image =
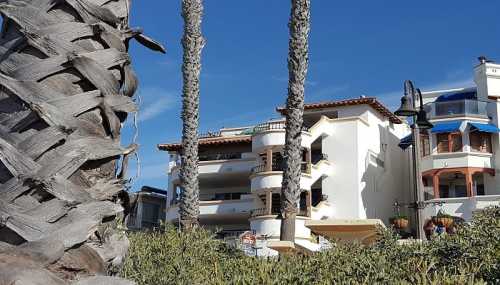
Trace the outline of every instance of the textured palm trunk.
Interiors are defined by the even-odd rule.
[[[298,210],[297,204],[300,196],[301,158],[301,134],[303,122],[304,98],[304,88],[308,65],[308,36],[310,28],[310,0],[292,0],[292,6],[289,27],[290,33],[288,62],[289,76],[288,96],[286,106],[286,131],[284,155],[285,168],[283,174],[283,180],[281,192],[281,215],[282,213],[280,240],[284,241],[295,241],[295,220]]]
[[[183,76],[183,95],[182,118],[183,123],[182,144],[181,164],[180,175],[182,191],[180,197],[180,207],[179,211],[181,227],[186,230],[198,225],[199,207],[198,161],[198,136],[199,114],[199,99],[200,85],[199,81],[201,68],[201,55],[205,42],[201,33],[201,26],[203,10],[202,0],[182,0],[182,15],[184,19],[184,35],[182,41],[184,51],[182,68]]]
[[[136,107],[132,98],[137,86],[137,79],[131,67],[128,51],[129,40],[133,38],[150,48],[164,52],[163,47],[142,34],[140,29],[128,28],[130,0],[2,0],[0,6],[3,21],[0,44],[0,284],[65,284],[79,280],[79,284],[130,283],[126,281],[94,276],[113,275],[118,272],[128,248],[128,241],[121,226],[129,207],[126,176],[128,158],[138,147],[134,144],[124,147],[120,146],[120,129],[129,112],[136,112]]]

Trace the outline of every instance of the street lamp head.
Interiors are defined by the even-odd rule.
[[[415,109],[413,105],[412,99],[410,94],[405,94],[401,99],[401,104],[400,108],[396,111],[395,110],[395,115],[400,116],[406,117],[410,117],[415,115],[418,113]]]
[[[428,121],[427,118],[427,114],[425,110],[421,109],[418,113],[416,122],[417,126],[421,129],[429,129],[433,128],[433,124]]]

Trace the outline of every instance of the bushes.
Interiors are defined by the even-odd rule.
[[[223,242],[214,239],[212,234],[203,230],[197,230],[190,233],[179,233],[172,227],[167,227],[164,233],[130,233],[131,246],[129,256],[122,271],[122,276],[134,280],[140,284],[333,284],[445,284],[500,283],[500,207],[486,209],[474,217],[473,222],[459,227],[456,235],[445,235],[421,244],[398,245],[396,235],[390,231],[384,231],[380,240],[374,246],[366,247],[356,244],[338,245],[327,251],[317,253],[311,256],[283,256],[279,260],[249,257],[227,246]]]

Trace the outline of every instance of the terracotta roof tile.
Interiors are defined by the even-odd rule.
[[[198,142],[200,146],[215,145],[233,144],[244,143],[251,143],[252,139],[251,140],[251,135],[244,135],[242,136],[231,136],[223,137],[225,136],[206,138],[201,138]],[[181,143],[173,143],[171,144],[159,144],[157,149],[164,151],[177,151],[181,149]]]
[[[375,98],[369,97],[365,98],[351,99],[339,101],[333,101],[314,103],[304,104],[304,110],[312,110],[317,109],[337,107],[348,106],[361,105],[365,105],[365,104],[370,106],[377,111],[382,115],[388,118],[390,122],[397,124],[403,123],[401,119],[395,115],[389,110],[381,103]],[[286,107],[278,107],[277,111],[284,114]]]

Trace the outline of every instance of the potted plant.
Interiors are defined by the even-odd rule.
[[[404,229],[408,227],[409,221],[406,215],[398,214],[397,215],[391,218],[390,221],[393,226],[397,229]]]
[[[452,216],[448,214],[441,210],[439,210],[436,216],[432,217],[432,219],[433,223],[439,226],[446,228],[450,228],[453,224],[454,221]]]

